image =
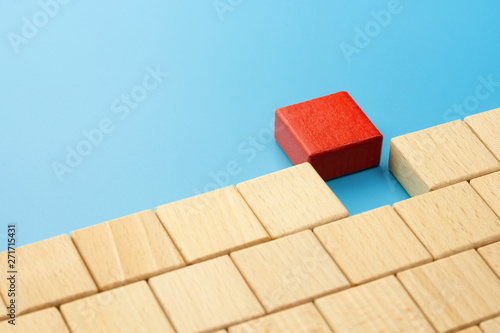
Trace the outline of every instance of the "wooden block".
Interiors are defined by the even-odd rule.
[[[500,162],[500,108],[499,108],[489,111],[466,117],[464,120],[465,122],[496,157]]]
[[[98,286],[100,290],[106,290],[137,281],[184,266],[184,261],[154,213],[150,210],[141,212],[90,227],[72,232],[71,236]]]
[[[455,333],[483,333],[483,331],[477,326],[473,326],[468,328],[467,329],[461,330]]]
[[[414,196],[431,191],[500,170],[500,163],[476,136],[464,122],[458,120],[391,139],[389,162],[389,168],[405,189],[410,195]]]
[[[453,254],[490,243],[500,239],[500,220],[466,181],[439,190],[416,197],[394,204],[395,209],[433,256],[437,259]]]
[[[0,312],[0,321],[8,318],[7,315],[7,310],[5,310]],[[2,297],[1,292],[0,295],[0,306],[2,309],[6,309],[5,302]]]
[[[477,178],[471,180],[470,183],[473,187],[496,214],[500,217],[500,172],[496,172],[491,174]]]
[[[61,306],[61,311],[69,326],[72,332],[84,333],[131,332],[175,332],[171,326],[149,287],[145,281],[141,281],[135,283],[71,302]]]
[[[59,311],[54,307],[53,307],[35,312],[18,317],[15,320],[15,326],[9,324],[7,320],[0,323],[0,332],[32,333],[34,332],[41,333],[70,333],[70,332]]]
[[[251,210],[233,185],[222,189],[161,206],[156,208],[156,213],[176,245],[187,262],[192,263],[225,254],[231,251],[265,241],[270,238]]]
[[[275,238],[318,226],[348,216],[348,212],[338,199],[309,163],[305,163],[296,166],[257,178],[237,185],[238,189],[271,236]]]
[[[382,332],[386,333],[397,332],[434,332],[433,328],[401,285],[393,275],[322,298],[314,302],[335,333],[359,333]]]
[[[446,332],[460,329],[477,324],[500,313],[500,281],[474,249],[397,274],[399,279],[430,321],[439,332]]]
[[[308,333],[312,332],[317,333],[329,333],[333,332],[329,328],[326,322],[312,303],[308,303],[290,309],[269,315],[238,325],[229,328],[229,333],[257,333],[261,332],[272,333],[292,332],[299,333]]]
[[[500,317],[499,317],[483,322],[480,326],[481,328],[484,333],[496,333],[500,332]]]
[[[275,127],[275,138],[294,165],[309,162],[315,168],[322,178],[326,180],[379,165],[383,138],[381,134],[346,91],[337,93],[281,108],[276,110]]]
[[[265,308],[267,312],[272,312],[310,301],[318,297],[348,287],[349,283],[340,270],[310,230],[295,234],[263,244],[232,253],[231,257],[249,285]]]
[[[497,275],[500,279],[500,242],[498,242],[479,248],[478,251],[479,253],[482,257]]]
[[[394,210],[389,206],[380,208],[319,227],[313,231],[342,270],[353,284],[360,284],[415,266],[432,261],[432,257]]]
[[[97,292],[97,288],[75,247],[68,235],[63,235],[21,247],[16,250],[16,263],[18,267],[17,296],[16,301],[18,315],[57,305],[90,295]],[[0,257],[0,271],[5,273],[10,270],[7,267],[7,252],[1,252]],[[0,281],[0,292],[3,298],[7,301],[8,281],[3,277]]]
[[[177,332],[181,333],[196,332],[207,332],[220,329],[264,315],[264,310],[228,256],[224,256],[203,262],[151,278],[149,282],[154,292],[174,326]]]

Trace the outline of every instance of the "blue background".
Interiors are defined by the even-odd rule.
[[[482,77],[500,81],[500,52],[499,1],[421,1],[400,0],[399,12],[377,32],[372,13],[388,8],[390,1],[252,1],[220,0],[232,9],[218,14],[213,1],[152,0],[148,2],[124,1],[119,5],[95,0],[73,0],[53,11],[54,16],[44,23],[41,4],[36,1],[1,1],[0,6],[0,147],[1,151],[0,174],[0,239],[5,240],[6,224],[17,223],[19,244],[27,244],[187,197],[214,187],[211,173],[221,173],[230,161],[238,161],[237,175],[220,179],[222,185],[234,184],[291,166],[290,162],[274,140],[269,140],[270,126],[276,108],[343,90],[348,91],[385,137],[381,166],[327,182],[352,215],[405,199],[409,197],[387,170],[390,138],[500,106],[500,87],[496,87],[482,100],[473,97]],[[114,130],[105,135],[101,143],[60,181],[53,169],[53,162],[65,163],[67,146],[75,149],[85,138],[82,131],[95,129],[103,119],[110,119]],[[130,94],[157,65],[169,75],[132,110],[115,113],[122,94]],[[355,46],[356,27],[362,30],[369,25],[372,37],[348,60],[341,51],[342,42]],[[17,47],[11,41],[14,35],[22,36],[24,19],[44,25]],[[459,114],[450,108],[464,103],[468,106]],[[252,136],[256,137],[257,145],[252,149]]]

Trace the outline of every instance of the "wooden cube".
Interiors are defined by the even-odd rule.
[[[500,163],[464,122],[458,120],[391,139],[389,161],[389,168],[411,197],[478,177],[495,171],[500,170]]]
[[[376,333],[380,332],[389,333],[410,332],[419,333],[434,332],[433,328],[397,279],[393,276],[389,276],[378,280],[323,297],[314,302],[335,333]]]
[[[15,318],[15,327],[6,321],[0,322],[0,332],[32,333],[34,332],[39,333],[71,333],[59,311],[54,307],[49,308],[21,316]]]
[[[389,206],[380,208],[315,228],[314,232],[333,258],[353,284],[360,284],[372,280],[432,261],[431,256],[396,212]]]
[[[49,239],[20,247],[16,251],[17,260],[19,271],[17,285],[17,314],[22,314],[53,306],[57,306],[66,302],[97,293],[97,288],[91,276],[73,243],[67,234]],[[6,301],[8,298],[8,279],[3,277],[0,281],[0,292]],[[7,252],[1,252],[0,257],[0,271],[7,273]]]
[[[309,162],[316,170],[324,180],[330,179],[379,165],[383,138],[381,134],[346,91],[337,93],[281,108],[276,110],[275,127],[275,138],[294,165]]]
[[[231,257],[241,273],[268,313],[307,302],[329,293],[346,288],[351,285],[311,231],[307,230],[302,232],[249,248],[232,253]]]
[[[402,272],[397,275],[399,279],[433,325],[440,332],[448,332],[461,329],[479,323],[496,315],[500,314],[500,281],[474,249]]]
[[[268,240],[269,236],[248,205],[234,186],[224,188],[161,206],[156,208],[156,212],[163,225],[180,251],[186,262],[193,263],[218,256],[248,246]]]
[[[177,332],[182,333],[209,332],[250,320],[265,314],[264,310],[229,257],[223,256],[214,259],[199,263],[151,278],[149,283]]]
[[[68,303],[61,306],[61,311],[69,326],[72,332],[85,333],[132,332],[156,332],[173,333],[175,332],[154,296],[148,284],[144,281],[140,281],[132,284],[114,289]]]
[[[466,117],[464,120],[465,122],[481,140],[496,157],[500,162],[500,108],[498,108],[493,110]]]
[[[477,178],[471,180],[470,184],[490,207],[500,218],[500,172],[496,172],[494,173]]]
[[[237,188],[273,239],[331,222],[348,216],[348,212],[336,196],[309,163],[305,163],[238,184]]]
[[[500,279],[500,242],[497,242],[480,248],[478,250],[479,253],[482,257],[488,264],[491,268],[497,275]]]
[[[393,206],[409,227],[426,247],[436,260],[452,254],[491,243],[500,239],[500,219],[495,214],[466,181],[448,187],[412,198],[397,203]]]
[[[150,210],[141,212],[72,232],[71,236],[98,286],[100,290],[106,290],[144,279],[184,266],[184,261],[155,214]]]

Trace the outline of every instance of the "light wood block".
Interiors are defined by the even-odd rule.
[[[348,216],[348,212],[339,200],[309,163],[304,163],[299,165],[254,179],[237,185],[238,189],[271,236],[275,238],[315,227]]]
[[[267,312],[273,312],[302,303],[308,302],[323,295],[349,287],[348,281],[310,230],[302,232],[249,248],[232,253],[231,257]]]
[[[500,163],[462,120],[455,121],[391,139],[389,162],[389,168],[405,189],[412,197],[421,194],[463,181],[478,177],[495,171],[500,170]]]
[[[481,328],[484,333],[496,333],[500,332],[500,317],[499,317],[483,322],[480,326]]]
[[[394,276],[389,276],[378,280],[318,299],[314,302],[335,333],[359,333],[382,332],[386,333],[399,332],[417,332],[421,333],[434,332],[433,328],[407,293],[402,286]]]
[[[474,249],[397,274],[400,280],[430,321],[439,332],[446,332],[460,329],[477,324],[484,320],[500,314],[500,281]]]
[[[238,325],[229,328],[229,333],[258,333],[262,332],[271,333],[282,333],[287,332],[304,333],[308,333],[312,332],[317,333],[329,333],[333,332],[329,328],[326,322],[312,303],[308,303],[303,305],[263,317]]]
[[[153,290],[178,333],[201,332],[208,332],[220,329],[249,320],[265,314],[264,310],[228,256],[223,256],[218,258],[203,262],[151,278],[149,282]]]
[[[106,290],[137,281],[175,269],[184,265],[184,261],[153,211],[147,210],[141,212],[90,227],[76,231],[71,233],[72,239],[90,271],[100,290]]]
[[[271,239],[265,230],[234,186],[225,188],[161,206],[156,208],[156,213],[186,261],[193,263],[228,253],[234,250],[262,242]]]
[[[499,108],[467,117],[464,120],[465,122],[488,148],[496,157],[500,162],[500,108]]]
[[[496,172],[491,174],[477,178],[471,180],[470,183],[473,187],[496,214],[500,217],[500,172]]]
[[[15,327],[6,321],[0,322],[0,332],[32,333],[34,332],[41,333],[70,333],[70,332],[59,311],[54,307],[53,307],[35,312],[18,317],[15,320]]]
[[[156,332],[175,333],[145,280],[121,287],[62,305],[60,309],[72,332],[85,333],[132,332]]]
[[[483,331],[477,326],[473,326],[468,328],[467,329],[461,330],[455,333],[483,333]]]
[[[1,311],[0,314],[0,321],[7,318],[7,311],[5,310],[6,311]],[[6,309],[5,304],[6,304],[2,297],[1,292],[0,295],[0,307],[1,305],[2,309]]]
[[[479,248],[478,251],[479,253],[482,257],[497,275],[500,279],[500,242],[498,242]]]
[[[432,257],[394,210],[389,205],[381,208],[357,215],[316,228],[314,232],[333,258],[353,284],[360,284],[415,266],[432,261]]]
[[[16,251],[16,262],[18,273],[16,302],[18,315],[57,305],[90,295],[97,292],[97,288],[75,247],[68,235],[62,235],[47,240],[20,247]],[[7,267],[7,252],[1,252],[0,257],[0,271],[5,273],[10,270]],[[0,292],[3,298],[7,300],[8,281],[3,277],[0,281]]]
[[[466,181],[448,187],[394,204],[395,209],[429,251],[436,259],[490,243],[500,239],[500,220]]]

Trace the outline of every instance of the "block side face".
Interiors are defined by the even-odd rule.
[[[380,164],[383,137],[381,135],[367,140],[343,146],[339,149],[324,152],[310,156],[309,161],[323,179],[328,180],[376,166]]]
[[[389,161],[388,167],[391,172],[411,197],[416,196],[430,191],[430,187],[421,177],[416,169],[403,154],[399,148],[395,139],[392,139],[390,144]]]
[[[295,165],[307,162],[308,156],[309,155],[306,148],[301,140],[294,131],[294,130],[283,116],[281,111],[276,109],[275,120],[275,138],[278,143],[293,164]]]
[[[293,105],[279,109],[279,111],[303,142],[310,152],[319,152],[377,136],[382,135],[350,96],[345,92],[340,92]]]

